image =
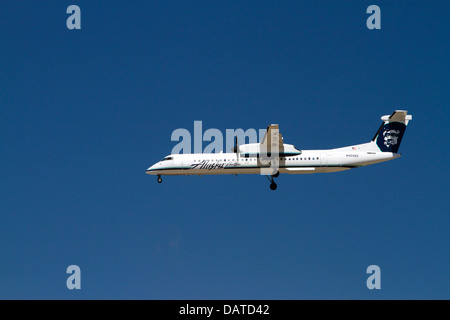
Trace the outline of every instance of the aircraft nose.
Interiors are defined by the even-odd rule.
[[[158,163],[155,164],[149,167],[146,171],[146,173],[151,174],[153,170],[154,171],[155,170]]]

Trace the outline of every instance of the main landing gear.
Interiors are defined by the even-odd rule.
[[[158,183],[162,183],[162,179],[160,175],[157,176],[157,181]]]
[[[266,177],[268,178],[270,182],[271,180],[270,188],[271,190],[275,190],[277,189],[277,185],[274,180],[275,177],[276,179],[279,175],[279,172],[276,173],[276,174],[269,176]]]

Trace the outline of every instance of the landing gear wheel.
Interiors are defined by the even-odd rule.
[[[158,176],[157,181],[158,183],[162,183],[162,179],[161,176]]]
[[[273,175],[272,176],[273,178],[277,178],[279,176],[280,172],[278,171]]]
[[[269,180],[271,182],[270,187],[271,190],[275,190],[277,189],[277,185],[274,180],[275,175],[271,176],[266,176]],[[278,175],[280,173],[277,173],[277,177]]]

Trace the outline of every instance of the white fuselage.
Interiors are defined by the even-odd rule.
[[[238,142],[238,136],[235,137],[235,146],[231,149],[232,153],[171,154],[147,169],[146,174],[157,175],[157,182],[162,183],[161,175],[206,175],[229,174],[264,174],[270,179],[270,190],[277,190],[277,185],[274,180],[282,173],[295,174],[304,174],[336,172],[396,159],[400,156],[398,150],[408,123],[413,118],[404,110],[395,110],[392,114],[380,117],[383,122],[370,142],[338,148],[323,150],[299,150],[292,145],[286,144],[279,130],[279,124],[272,124],[267,127],[265,134],[259,143],[251,143],[240,146]]]
[[[226,174],[261,174],[261,168],[269,168],[270,164],[263,165],[257,157],[246,157],[233,153],[216,153],[206,154],[202,154],[177,154],[171,155],[147,169],[146,173],[154,175],[203,175]],[[324,150],[302,150],[301,154],[293,156],[286,156],[279,157],[278,169],[279,173],[302,174],[336,172],[377,163],[394,159],[400,156],[400,154],[389,152],[373,152],[358,150],[353,150],[349,147],[345,148]]]

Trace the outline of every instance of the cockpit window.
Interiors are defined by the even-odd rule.
[[[160,161],[174,160],[173,159],[173,157],[167,156],[169,157],[166,157]]]

